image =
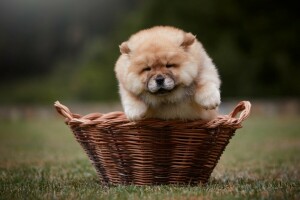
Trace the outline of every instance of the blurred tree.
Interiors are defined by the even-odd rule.
[[[146,3],[143,10],[135,15],[128,23],[125,23],[123,29],[134,31],[156,25],[172,25],[178,27],[196,34],[198,39],[202,42],[218,67],[223,81],[222,90],[223,97],[277,97],[281,96],[290,97],[300,97],[300,82],[298,76],[300,72],[299,52],[298,48],[300,31],[300,26],[299,13],[297,10],[296,2],[285,2],[265,0],[242,1],[230,0],[221,1],[213,0],[198,0],[200,1],[188,0],[183,1],[177,0],[170,1],[164,0],[153,0]],[[129,36],[128,31],[124,33]]]
[[[95,101],[117,99],[117,85],[114,75],[113,66],[119,54],[118,45],[132,34],[139,30],[157,25],[171,25],[196,34],[218,67],[222,81],[222,97],[300,97],[300,81],[298,77],[300,73],[298,44],[300,35],[299,18],[296,2],[283,2],[267,0],[240,1],[234,0],[219,1],[215,0],[175,0],[171,1],[163,0],[150,0],[139,2],[135,0],[90,1],[70,0],[59,1],[17,0],[2,0],[0,4],[0,47],[1,57],[0,64],[2,73],[0,83],[10,83],[9,87],[2,85],[2,93],[10,94],[3,97],[0,101],[25,101],[48,102],[57,99],[74,99]],[[25,77],[25,82],[18,79]],[[6,82],[13,78],[14,82]],[[33,80],[33,76],[40,77]]]
[[[122,17],[123,13],[130,9],[136,4],[136,0],[112,0],[108,1],[102,0],[92,0],[88,1],[74,0],[46,0],[42,1],[36,0],[0,0],[0,53],[1,51],[0,63],[1,69],[0,82],[14,81],[21,78],[26,79],[36,76],[44,75],[50,72],[55,63],[68,57],[73,59],[77,57],[83,46],[90,38],[99,37],[106,37],[112,30],[116,21]]]

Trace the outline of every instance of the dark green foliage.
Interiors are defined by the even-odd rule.
[[[211,0],[175,0],[171,1],[163,0],[140,1],[128,0],[128,4],[115,0],[106,5],[101,1],[83,5],[74,3],[75,7],[68,7],[72,1],[57,4],[52,3],[58,7],[57,14],[45,11],[47,25],[36,19],[42,14],[33,9],[38,9],[42,5],[25,8],[32,8],[35,12],[28,12],[29,17],[24,19],[23,27],[20,23],[6,24],[0,34],[0,49],[4,60],[9,59],[8,55],[16,55],[14,62],[20,69],[1,64],[3,68],[0,91],[6,94],[0,101],[5,102],[51,102],[56,99],[63,99],[94,101],[118,99],[117,86],[113,70],[114,64],[119,54],[118,45],[136,31],[156,25],[168,25],[175,26],[196,34],[198,39],[202,42],[218,68],[222,79],[222,98],[230,97],[239,98],[262,97],[300,97],[300,82],[298,76],[300,72],[299,52],[298,48],[300,31],[300,22],[296,3],[265,0],[244,1],[228,0],[223,1]],[[72,43],[76,27],[83,31],[78,44]],[[12,70],[20,78],[4,76]],[[9,18],[2,12],[3,17],[0,22],[7,22]],[[46,51],[40,51],[46,44],[50,44]],[[15,41],[10,38],[11,33],[16,33]],[[21,19],[18,14],[12,21]],[[7,28],[15,30],[7,33]],[[7,48],[10,41],[12,48]],[[103,5],[105,12],[101,12]],[[24,72],[29,73],[23,77]]]
[[[136,30],[157,25],[170,25],[178,27],[196,34],[198,39],[202,42],[218,67],[223,81],[222,90],[223,97],[257,97],[300,96],[300,91],[298,75],[300,72],[299,51],[297,51],[297,44],[299,44],[300,24],[299,16],[297,15],[296,6],[291,3],[286,3],[275,1],[236,1],[232,0],[220,1],[199,1],[187,0],[185,1],[175,0],[171,2],[164,0],[155,0],[145,5],[145,9],[135,16],[143,17],[137,22],[132,19],[130,30]]]

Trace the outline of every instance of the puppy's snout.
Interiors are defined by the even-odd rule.
[[[147,87],[150,92],[155,93],[159,91],[168,91],[172,90],[175,86],[175,82],[174,81],[170,76],[166,75],[158,74],[159,75],[152,76],[147,83]]]
[[[157,84],[157,85],[162,86],[164,83],[165,79],[162,75],[158,75],[155,79],[155,80]]]

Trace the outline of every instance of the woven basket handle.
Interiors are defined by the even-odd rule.
[[[73,115],[69,109],[65,106],[63,105],[58,101],[57,100],[54,104],[55,107],[58,113],[65,117],[67,121],[69,121],[73,119]]]
[[[99,123],[95,120],[102,117],[102,114],[100,113],[91,113],[84,116],[80,116],[82,115],[72,113],[69,109],[58,101],[57,100],[54,104],[54,105],[56,109],[59,114],[65,117],[65,123],[69,125],[71,124],[75,124],[90,125]]]
[[[239,116],[240,117],[235,119],[237,119],[237,123],[239,124],[243,121],[249,116],[251,107],[251,103],[248,101],[241,101],[234,109],[229,115],[231,118],[235,118],[239,112],[241,112]]]

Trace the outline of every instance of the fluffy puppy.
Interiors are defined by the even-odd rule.
[[[120,44],[120,50],[121,54],[116,63],[115,68],[116,76],[119,82],[119,90],[124,111],[129,120],[139,120],[143,118],[175,119],[190,120],[199,119],[210,120],[217,116],[217,108],[220,103],[220,80],[215,66],[203,47],[194,35],[173,27],[163,26],[158,26],[149,29],[143,30],[131,36],[129,40]]]

